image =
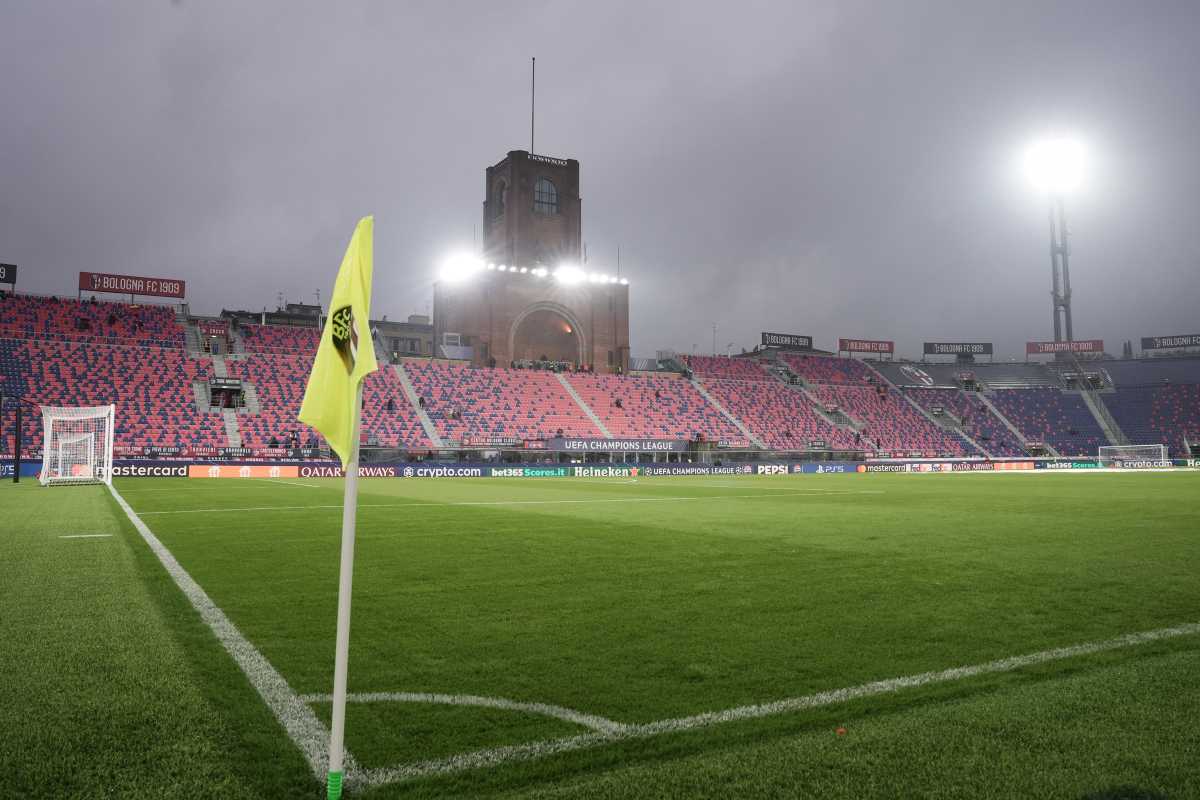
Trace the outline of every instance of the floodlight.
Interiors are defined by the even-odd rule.
[[[452,254],[443,261],[439,271],[439,279],[449,282],[462,282],[484,268],[483,263],[479,258],[466,254]]]
[[[521,267],[519,271],[523,274],[528,273],[528,271],[529,271],[527,267]]]
[[[502,264],[497,267],[497,270],[501,272],[505,272],[507,269],[506,265]]]
[[[490,271],[494,271],[496,268],[496,264],[492,263],[487,264],[487,269]]]
[[[568,265],[562,265],[554,272],[554,276],[557,281],[566,285],[576,284],[587,279],[587,275],[577,267]]]
[[[1066,138],[1056,138],[1039,142],[1030,147],[1025,155],[1025,171],[1030,180],[1040,191],[1056,194],[1068,193],[1077,189],[1082,180],[1086,158],[1083,146],[1077,141]]]
[[[628,279],[623,278],[619,279],[619,285],[626,285],[626,287],[629,283]]]

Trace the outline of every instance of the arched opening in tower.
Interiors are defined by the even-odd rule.
[[[550,310],[543,309],[532,312],[521,321],[514,337],[514,358],[518,360],[538,360],[565,361],[573,364],[578,363],[580,356],[579,335],[572,324],[560,314]]]

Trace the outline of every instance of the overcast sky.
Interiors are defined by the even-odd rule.
[[[529,56],[538,58],[537,152],[580,160],[585,236],[592,269],[615,269],[617,246],[631,289],[633,353],[711,351],[716,322],[718,350],[753,346],[762,330],[814,335],[818,347],[833,347],[837,336],[896,339],[901,355],[918,355],[921,341],[995,341],[1001,355],[1020,355],[1024,340],[1051,338],[1047,211],[1018,168],[1027,142],[1049,133],[1068,132],[1087,143],[1088,182],[1069,202],[1076,338],[1104,338],[1110,352],[1143,335],[1200,333],[1200,4],[1193,2],[709,3],[530,3],[64,2],[7,0],[0,16],[0,261],[20,264],[19,290],[73,295],[79,270],[183,278],[194,312],[275,306],[279,291],[290,301],[325,298],[357,217],[376,214],[375,316],[426,313],[439,254],[470,244],[480,219],[484,167],[529,144]]]

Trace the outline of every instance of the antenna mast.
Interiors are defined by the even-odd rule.
[[[531,138],[530,153],[534,154],[534,125],[535,113],[536,91],[536,57],[531,57],[531,111],[530,132]]]

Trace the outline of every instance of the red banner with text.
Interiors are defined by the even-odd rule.
[[[85,292],[100,292],[139,295],[183,299],[185,292],[185,281],[171,278],[134,276],[91,272],[79,272],[79,290]]]
[[[1050,354],[1062,352],[1087,353],[1103,353],[1104,349],[1103,340],[1078,340],[1069,342],[1065,341],[1049,341],[1027,342],[1026,349],[1026,355],[1045,354]]]
[[[844,352],[877,353],[886,353],[890,354],[894,353],[894,342],[883,340],[864,340],[841,338],[839,340],[839,351]]]

